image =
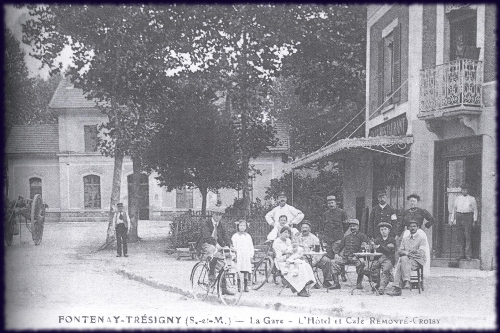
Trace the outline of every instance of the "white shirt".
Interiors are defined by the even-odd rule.
[[[477,221],[477,217],[478,213],[477,204],[475,199],[473,196],[467,195],[468,196],[459,195],[459,196],[455,198],[454,205],[452,221],[456,217],[454,216],[456,212],[461,213],[473,213],[474,215],[474,221]]]
[[[280,216],[284,215],[287,216],[287,221],[289,225],[296,224],[300,223],[304,218],[304,214],[299,210],[287,204],[282,207],[278,206],[273,209],[266,214],[265,218],[269,225],[273,226],[277,225]]]

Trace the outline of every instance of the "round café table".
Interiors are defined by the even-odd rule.
[[[303,253],[304,256],[307,260],[310,265],[313,269],[314,270],[313,262],[313,258],[315,257],[319,257],[320,259],[328,253],[324,251],[317,252],[313,251],[308,251]],[[323,285],[321,281],[319,280],[318,275],[315,271],[316,284],[317,284],[321,287],[323,287]]]
[[[370,286],[372,291],[373,291],[378,295],[380,294],[374,290],[373,283],[371,277],[371,268],[374,261],[379,258],[382,254],[383,253],[373,252],[359,252],[357,253],[352,253],[358,258],[363,258],[365,259],[367,264],[366,267],[369,273],[368,276]],[[352,296],[355,289],[356,291],[356,286],[351,290],[351,294]]]

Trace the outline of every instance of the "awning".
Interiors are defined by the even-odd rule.
[[[399,149],[413,143],[413,135],[408,135],[406,136],[385,136],[361,138],[352,138],[342,139],[335,142],[301,158],[291,163],[292,169],[300,168],[342,151],[350,149],[361,148],[365,148],[371,150],[374,148],[378,147],[386,149],[391,146],[396,145]],[[387,153],[394,155],[398,155],[389,151]],[[379,151],[384,153],[387,151]]]

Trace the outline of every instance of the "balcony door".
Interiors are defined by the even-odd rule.
[[[450,61],[461,59],[468,59],[477,60],[478,54],[475,56],[477,33],[477,16],[475,12],[472,13],[455,15],[450,17]]]

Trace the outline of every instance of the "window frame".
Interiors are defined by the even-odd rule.
[[[101,186],[101,176],[94,174],[85,175],[82,179],[83,181],[84,209],[101,209],[102,205]],[[93,193],[94,194],[90,201],[87,201],[87,197],[88,199],[90,194],[91,197]],[[95,183],[91,182],[93,179],[98,181]],[[89,183],[86,183],[86,179],[89,179]],[[96,176],[98,178],[92,178]]]

